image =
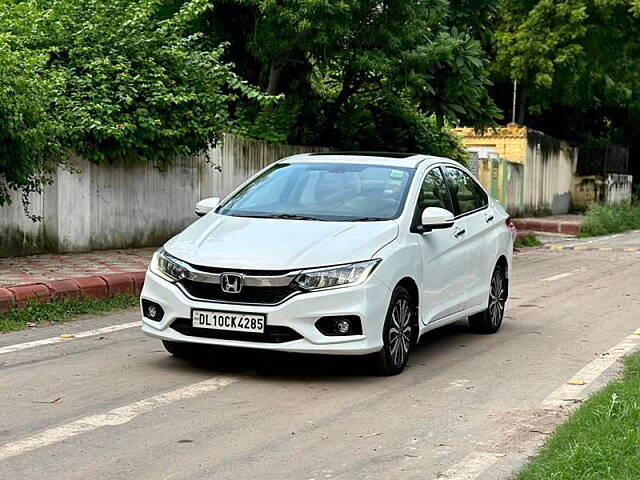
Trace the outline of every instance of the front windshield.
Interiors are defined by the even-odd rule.
[[[218,208],[217,213],[222,215],[273,218],[282,218],[306,220],[351,221],[370,221],[394,219],[400,215],[415,169],[380,165],[321,163],[281,163],[275,165],[255,179]]]

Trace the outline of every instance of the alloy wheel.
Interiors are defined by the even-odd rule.
[[[502,272],[497,268],[492,277],[489,301],[489,315],[492,327],[496,328],[501,324],[503,317],[506,300],[505,295],[504,280]]]
[[[404,363],[409,351],[411,343],[411,306],[406,298],[401,297],[397,301],[392,309],[391,324],[389,330],[389,349],[394,366],[402,366]]]

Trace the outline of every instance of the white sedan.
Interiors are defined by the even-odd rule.
[[[153,257],[141,297],[144,334],[161,339],[168,351],[177,356],[188,356],[197,345],[244,347],[306,353],[370,355],[380,374],[398,374],[405,368],[414,344],[429,330],[466,318],[477,332],[496,333],[501,326],[508,293],[514,234],[509,216],[462,165],[450,160],[431,156],[356,152],[299,154],[279,161],[253,176],[220,203],[216,197],[199,202],[195,211],[202,217],[164,245]]]

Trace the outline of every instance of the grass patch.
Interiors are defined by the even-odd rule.
[[[640,203],[622,203],[614,205],[594,204],[587,211],[584,222],[578,235],[580,237],[590,237],[622,232],[635,229],[640,229]]]
[[[116,294],[115,296],[104,298],[91,298],[87,297],[69,298],[64,298],[48,303],[44,303],[36,300],[30,301],[21,310],[14,306],[7,311],[0,313],[0,332],[5,332],[23,329],[30,323],[38,324],[52,322],[57,323],[67,321],[84,314],[99,314],[132,307],[138,305],[139,297],[128,294]]]
[[[636,354],[626,359],[624,378],[610,384],[583,404],[554,434],[538,456],[516,476],[516,480],[636,480],[640,478],[640,354]]]
[[[541,246],[542,242],[533,234],[528,234],[521,237],[518,237],[514,243],[514,248],[530,247],[534,247]]]

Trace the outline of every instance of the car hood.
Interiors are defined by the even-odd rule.
[[[381,248],[397,237],[399,227],[395,221],[367,222],[332,222],[238,217],[209,214],[194,223],[166,244],[165,248],[168,253],[187,262],[197,265],[235,269],[260,270],[289,270],[340,264],[370,259]]]

